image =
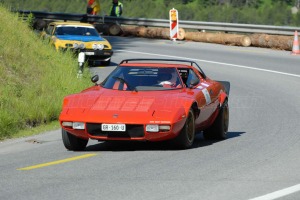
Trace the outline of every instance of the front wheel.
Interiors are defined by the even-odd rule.
[[[190,109],[185,123],[184,126],[178,136],[174,140],[176,147],[183,149],[187,149],[191,147],[193,144],[195,137],[195,122],[194,113],[192,109]]]
[[[79,138],[75,136],[63,129],[62,130],[62,137],[63,143],[66,149],[74,151],[80,151],[85,149],[88,142],[88,140],[80,138]]]
[[[220,109],[219,113],[213,124],[207,129],[203,131],[203,137],[206,139],[212,139],[223,140],[227,138],[227,133],[229,125],[229,110],[228,103],[226,100]]]

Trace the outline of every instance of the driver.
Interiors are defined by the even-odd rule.
[[[177,72],[175,68],[159,68],[158,70],[158,74],[157,78],[158,82],[158,85],[160,85],[167,88],[181,88],[180,80]]]

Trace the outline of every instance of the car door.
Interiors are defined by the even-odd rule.
[[[214,93],[217,93],[214,89],[213,83],[207,79],[202,76],[200,72],[195,69],[189,69],[188,76],[186,83],[187,87],[188,87],[193,91],[194,97],[196,100],[198,104],[198,108],[200,109],[200,114],[198,118],[196,120],[196,126],[200,126],[208,120],[212,115],[217,107],[217,102]],[[194,80],[199,80],[198,84],[194,86],[191,86],[191,83],[196,81]]]

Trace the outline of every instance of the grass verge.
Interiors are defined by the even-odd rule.
[[[47,125],[58,120],[58,118],[61,108],[63,97],[69,94],[78,92],[91,85],[89,72],[86,69],[81,79],[76,79],[78,68],[77,58],[72,53],[68,52],[64,53],[58,52],[46,42],[41,40],[38,35],[29,27],[29,23],[22,20],[17,14],[13,14],[0,4],[0,83],[0,121],[0,140],[17,137],[21,131],[25,131],[32,132],[32,129],[43,125]]]

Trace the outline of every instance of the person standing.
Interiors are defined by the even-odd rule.
[[[123,11],[123,5],[120,1],[116,0],[113,0],[112,3],[110,14],[110,16],[119,17],[122,15]]]
[[[87,14],[96,15],[100,12],[100,4],[98,0],[87,0]]]

